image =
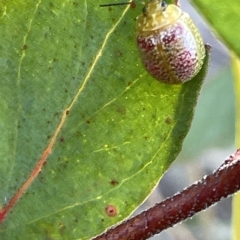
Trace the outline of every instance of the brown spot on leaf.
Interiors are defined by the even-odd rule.
[[[169,117],[168,116],[165,120],[166,125],[167,124],[171,124],[172,123],[172,119]]]
[[[66,110],[66,115],[69,115],[70,111],[71,110]]]
[[[74,220],[75,223],[78,223],[78,219],[76,217]]]
[[[59,229],[60,233],[63,233],[65,231],[66,227],[67,226],[63,225],[63,223],[59,223]]]
[[[117,215],[117,210],[115,206],[113,205],[108,205],[105,209],[106,214],[110,217],[113,217]]]
[[[27,44],[23,45],[23,50],[25,50],[29,47],[26,45]]]
[[[118,107],[117,110],[117,112],[123,115],[126,114],[126,109],[123,107]]]
[[[114,179],[113,178],[110,182],[110,183],[112,186],[116,186],[118,183],[118,181]]]
[[[136,4],[133,0],[130,5],[131,8],[136,8]]]
[[[120,50],[116,50],[118,51],[115,51],[115,57],[118,58],[123,56],[123,54]]]

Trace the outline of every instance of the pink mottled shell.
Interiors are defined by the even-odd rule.
[[[181,12],[181,16],[171,23],[158,29],[151,31],[138,31],[137,40],[138,48],[139,48],[143,64],[149,73],[155,78],[160,81],[171,84],[176,84],[183,83],[193,78],[198,73],[202,66],[205,54],[205,50],[203,42],[199,32],[188,14]]]

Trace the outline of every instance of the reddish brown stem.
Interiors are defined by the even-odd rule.
[[[197,182],[186,189],[170,198],[168,198],[162,202],[116,227],[97,237],[93,240],[120,240],[146,239],[155,234],[159,233],[163,230],[192,216],[198,212],[207,208],[220,200],[221,198],[226,197],[234,193],[240,189],[240,149],[238,149],[235,154],[231,155],[222,165],[222,166],[210,175],[203,177],[203,179]]]

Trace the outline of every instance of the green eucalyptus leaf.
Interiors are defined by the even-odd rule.
[[[207,20],[220,38],[226,43],[229,48],[233,51],[240,57],[240,39],[239,28],[240,16],[239,11],[240,13],[240,7],[239,0],[226,1],[224,0],[192,0],[192,1]]]
[[[194,79],[183,85],[168,85],[161,83],[150,77],[141,64],[135,42],[135,18],[139,13],[141,6],[133,9],[128,7],[108,8],[101,9],[96,1],[40,1],[0,1],[0,29],[2,36],[0,41],[1,105],[0,127],[2,133],[0,139],[1,166],[0,171],[0,217],[15,195],[18,201],[10,206],[10,210],[0,226],[0,239],[72,239],[88,239],[102,232],[108,227],[121,221],[130,215],[151,192],[181,149],[182,142],[189,129],[200,88],[207,69],[207,57],[201,71]],[[20,190],[25,190],[21,196],[16,195]]]

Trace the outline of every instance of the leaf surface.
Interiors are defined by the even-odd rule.
[[[240,5],[238,0],[232,0],[230,4],[228,1],[220,0],[192,0],[192,1],[210,24],[213,29],[214,29],[216,34],[224,41],[226,45],[240,57],[240,43],[239,45],[240,40],[239,27],[238,23],[240,22]]]
[[[129,216],[136,207],[147,197],[181,149],[182,142],[190,126],[194,108],[207,66],[207,62],[197,77],[183,85],[173,86],[160,83],[149,76],[142,66],[135,43],[135,18],[139,13],[142,6],[132,9],[128,7],[100,9],[96,1],[0,1],[1,54],[0,58],[1,88],[1,116],[0,125],[2,134],[0,138],[1,167],[0,172],[0,202],[2,213],[13,197],[23,189],[25,193],[17,195],[17,200],[0,226],[1,239],[47,238],[52,239],[88,239]]]

